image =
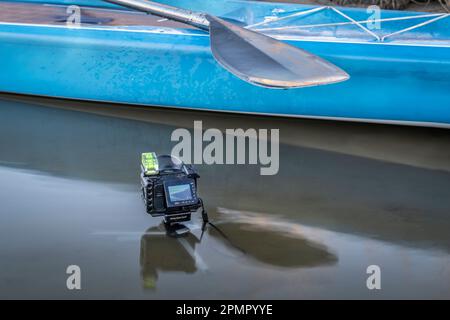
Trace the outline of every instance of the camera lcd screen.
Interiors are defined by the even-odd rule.
[[[193,199],[192,194],[191,188],[190,184],[183,184],[181,185],[176,185],[168,186],[168,190],[170,199],[173,202],[184,201]]]

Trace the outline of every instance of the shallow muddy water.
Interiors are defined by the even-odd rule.
[[[448,130],[243,116],[95,104],[1,95],[0,102],[0,298],[184,298],[268,299],[337,298],[450,298],[450,134]],[[175,143],[170,140],[171,133],[180,126],[192,130],[194,120],[202,120],[204,128],[278,128],[280,132],[280,166],[277,176],[260,176],[260,165],[197,165],[200,175],[199,190],[212,220],[222,232],[208,227],[202,236],[200,215],[195,215],[189,225],[193,233],[181,238],[170,238],[165,233],[160,219],[147,215],[140,195],[139,168],[140,152],[170,153]],[[66,268],[70,265],[80,265],[82,290],[69,291],[66,287]],[[366,268],[377,264],[381,270],[381,290],[368,290]]]

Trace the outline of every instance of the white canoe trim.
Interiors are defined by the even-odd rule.
[[[90,26],[70,27],[63,25],[23,23],[0,22],[0,26],[15,26],[39,28],[51,28],[75,30],[87,30],[117,32],[142,33],[149,34],[156,34],[179,35],[188,36],[209,37],[209,34],[205,32],[190,32],[190,29],[183,29],[164,27],[150,27],[139,29],[137,27],[123,26],[110,26],[94,27]],[[275,35],[268,33],[271,37],[280,40],[302,42],[312,42],[335,43],[371,45],[403,46],[422,47],[429,47],[450,48],[450,41],[447,43],[441,43],[447,41],[441,40],[422,40],[422,42],[404,41],[378,42],[380,41],[369,42],[361,40],[351,40],[347,38],[317,37],[307,37],[287,35]]]

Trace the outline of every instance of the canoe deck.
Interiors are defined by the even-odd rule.
[[[209,12],[217,16],[234,20],[246,25],[250,29],[283,40],[301,41],[307,39],[315,41],[338,41],[346,43],[354,42],[367,43],[390,43],[411,45],[440,46],[448,47],[450,42],[450,13],[424,13],[416,12],[384,11],[377,20],[370,20],[368,13],[364,10],[339,8],[327,6],[292,6],[288,4],[266,5],[237,0],[229,0],[226,7],[219,0],[217,4],[206,4],[202,1],[191,0],[189,4],[194,11]],[[179,29],[197,29],[191,26],[152,15],[116,7],[109,7],[107,2],[91,0],[88,7],[86,2],[81,1],[79,7],[81,11],[81,28],[98,27],[112,28],[119,27],[136,30],[141,27],[145,30],[153,29],[159,32],[159,28]],[[0,24],[20,24],[52,26],[65,26],[70,16],[67,4],[46,4],[44,0],[24,0],[17,2],[0,0]],[[381,26],[374,28],[369,25],[376,22]]]
[[[53,5],[25,3],[0,2],[0,22],[5,23],[37,24],[50,25],[65,25],[69,15],[67,11],[68,6],[62,5]],[[113,9],[95,8],[81,7],[81,25],[88,25],[119,26],[149,26],[179,28],[193,28],[188,25],[160,18],[156,16],[138,12],[117,10]]]

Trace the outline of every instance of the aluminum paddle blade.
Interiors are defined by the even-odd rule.
[[[207,15],[210,26],[211,50],[216,60],[227,70],[243,80],[256,85],[272,88],[296,88],[329,84],[344,81],[350,78],[348,74],[333,64],[317,56],[306,51],[259,33],[240,27],[216,17]]]

